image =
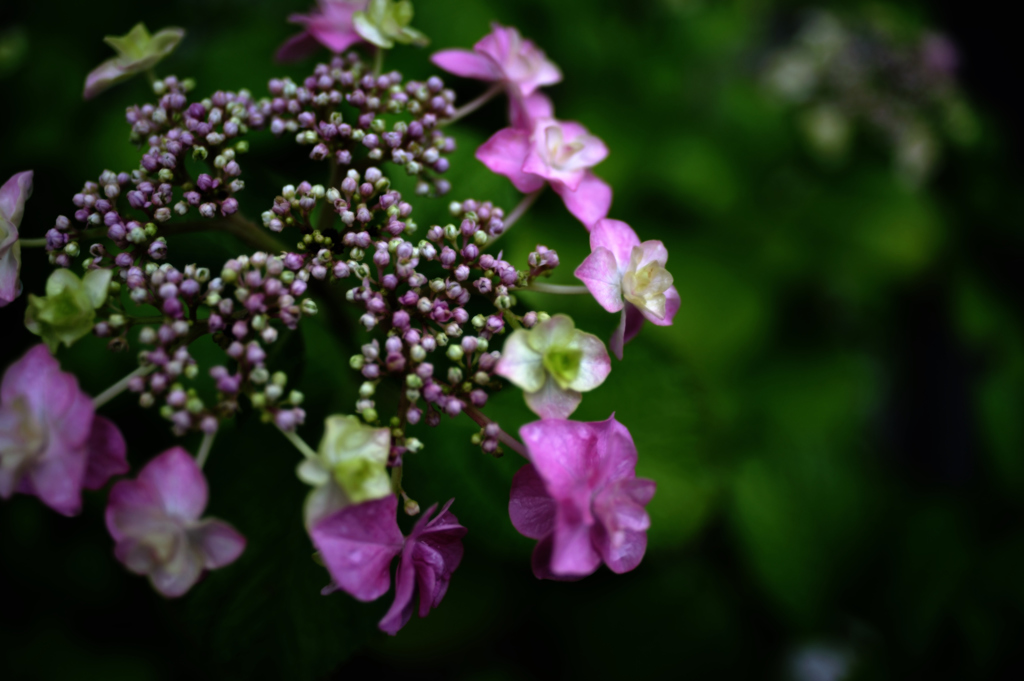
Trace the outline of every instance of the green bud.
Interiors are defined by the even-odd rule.
[[[108,321],[109,325],[114,328],[119,328],[125,325],[126,321],[123,315],[119,314],[113,314],[109,316]]]
[[[254,393],[251,397],[251,402],[254,408],[258,410],[263,410],[266,406],[267,402],[266,397],[263,393]]]
[[[304,394],[297,390],[293,390],[289,392],[288,401],[295,406],[301,405],[304,401]]]
[[[456,217],[460,215],[462,211],[462,203],[454,201],[449,204],[448,209],[450,214],[454,217]]]
[[[489,239],[489,235],[483,230],[477,230],[473,236],[473,240],[476,245],[481,246],[485,245]]]
[[[358,393],[363,399],[373,396],[375,392],[376,386],[373,382],[367,381],[362,383],[359,389]]]
[[[269,371],[264,367],[258,367],[251,372],[251,380],[255,383],[261,385],[266,383],[269,381],[270,377]]]
[[[413,346],[410,350],[410,355],[412,359],[416,362],[421,362],[426,359],[427,353],[425,349],[420,345],[418,344]]]
[[[452,345],[447,348],[446,354],[449,359],[453,361],[461,361],[464,355],[462,348],[458,345]]]
[[[458,236],[460,232],[458,227],[453,224],[449,224],[444,227],[444,235],[447,240],[455,240]]]
[[[198,375],[199,369],[196,364],[190,364],[184,367],[183,372],[186,378],[190,379],[194,379]]]
[[[271,377],[272,384],[282,387],[286,386],[288,379],[286,374],[281,371],[274,372]]]
[[[276,402],[283,396],[283,390],[279,385],[271,384],[266,387],[265,392],[267,399],[271,401]]]
[[[449,383],[456,384],[461,383],[463,379],[463,374],[462,370],[457,367],[450,367],[447,375]]]
[[[204,408],[203,402],[200,398],[196,397],[189,398],[186,403],[186,409],[189,413],[194,414],[198,414],[202,412]]]
[[[197,146],[193,148],[192,155],[193,159],[199,161],[205,161],[208,156],[208,152],[206,148],[202,146]]]
[[[367,409],[363,410],[362,415],[363,419],[368,423],[376,422],[378,418],[378,414],[376,410],[372,408]]]
[[[363,367],[365,363],[365,359],[363,355],[359,354],[360,355],[354,355],[350,357],[349,364],[353,370],[360,371]]]
[[[475,374],[473,378],[474,382],[481,386],[486,385],[490,382],[490,376],[486,372],[480,371]]]
[[[422,388],[424,384],[422,378],[415,374],[407,374],[406,379],[406,383],[408,387],[414,389],[418,389]]]
[[[486,318],[484,315],[478,314],[471,319],[471,322],[474,328],[478,330],[478,331],[482,329],[486,326]]]
[[[444,333],[438,333],[435,338],[436,342],[439,347],[446,347],[449,341],[449,337]]]
[[[168,420],[174,415],[174,409],[170,405],[162,405],[159,411],[160,416],[166,420]]]
[[[232,269],[225,268],[221,273],[220,277],[225,283],[232,284],[237,281],[238,275],[236,271]]]
[[[162,168],[158,173],[158,179],[164,182],[170,182],[174,180],[174,173],[171,169],[167,168]]]
[[[315,302],[311,299],[304,299],[301,304],[301,309],[303,313],[308,316],[315,316],[318,312],[318,308]]]
[[[415,453],[421,451],[424,447],[423,443],[415,437],[406,439],[405,445],[409,451]]]
[[[241,153],[247,153],[249,150],[249,144],[248,140],[240,140],[235,144],[235,148],[236,152]]]

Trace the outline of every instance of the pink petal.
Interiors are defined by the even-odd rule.
[[[83,99],[89,100],[111,87],[133,75],[135,71],[129,71],[124,68],[119,57],[115,57],[104,62],[87,75],[83,92]]]
[[[582,222],[589,229],[591,225],[607,216],[612,200],[612,191],[609,185],[589,171],[586,171],[577,189],[573,192],[561,183],[552,183],[552,187],[562,198],[569,212]]]
[[[462,77],[486,81],[496,81],[502,79],[502,74],[492,59],[475,52],[459,49],[449,49],[440,51],[431,56],[431,61],[440,68],[448,72]]]
[[[578,391],[561,389],[550,375],[546,379],[541,389],[535,392],[524,392],[524,398],[528,408],[543,419],[565,419],[574,412],[582,400],[582,396]]]
[[[536,391],[543,387],[546,377],[541,354],[531,348],[528,341],[529,337],[528,332],[516,329],[508,338],[502,348],[502,355],[494,370],[496,374],[505,378],[521,389],[528,392]]]
[[[318,41],[306,30],[291,37],[283,43],[276,53],[274,58],[279,62],[291,62],[301,60],[315,53],[319,46]]]
[[[534,129],[536,120],[543,118],[552,118],[554,114],[553,104],[549,98],[541,93],[537,92],[525,97],[517,88],[510,88],[508,93],[509,101],[509,116],[511,126],[516,129],[530,131]]]
[[[525,131],[508,128],[499,131],[476,150],[476,157],[491,171],[508,177],[516,188],[524,193],[532,193],[545,185],[543,178],[523,172],[522,167],[529,150],[529,135]]]
[[[382,499],[369,501],[347,507],[318,522],[311,532],[313,543],[321,553],[331,575],[340,588],[362,601],[374,600],[384,594],[390,586],[389,566],[393,558],[402,551],[403,538],[396,521],[397,499],[393,494]]]
[[[244,551],[246,544],[246,538],[226,522],[213,519],[206,519],[199,526],[190,530],[189,535],[190,540],[203,556],[204,565],[205,569],[216,569],[227,565],[235,561]]]
[[[87,444],[88,460],[84,481],[84,488],[95,490],[104,486],[110,477],[129,472],[129,465],[126,458],[126,444],[123,436],[115,424],[107,418],[98,415],[94,417]]]
[[[620,321],[609,340],[609,346],[616,358],[621,361],[623,358],[625,341],[624,336],[626,330],[628,319],[628,308],[633,306],[627,304],[621,312]]]
[[[167,515],[181,521],[190,522],[198,520],[206,506],[208,498],[208,487],[202,472],[191,455],[180,447],[173,447],[154,458],[142,469],[138,476],[138,481],[149,485],[159,496],[161,504]]]
[[[520,430],[521,437],[529,452],[531,461],[544,481],[549,494],[557,500],[573,496],[581,489],[586,490],[590,484],[591,472],[599,466],[598,453],[594,446],[595,434],[592,424],[558,419],[545,419],[524,425]]]
[[[81,497],[82,481],[85,474],[87,455],[84,448],[78,447],[71,449],[63,447],[60,443],[52,441],[38,463],[30,469],[27,478],[33,493],[54,510],[66,516],[76,515],[81,510]]]
[[[622,294],[622,276],[613,253],[606,248],[598,246],[580,265],[573,274],[583,282],[599,304],[609,312],[616,312],[622,310],[625,304]]]
[[[199,557],[185,546],[181,546],[171,561],[159,564],[149,573],[149,578],[153,587],[163,595],[169,598],[175,598],[184,595],[199,579],[202,574],[203,566]]]
[[[631,261],[632,249],[642,245],[634,230],[624,222],[612,219],[602,219],[593,224],[590,231],[590,243],[591,249],[605,248],[613,254],[617,263],[617,268],[620,273],[625,271]]]
[[[537,579],[545,579],[549,580],[571,582],[578,581],[587,575],[563,575],[555,574],[551,569],[551,559],[553,544],[553,537],[549,535],[540,540],[532,553],[531,562],[532,571]]]
[[[550,566],[553,574],[560,575],[586,576],[595,571],[601,562],[601,557],[591,542],[591,524],[579,521],[578,510],[571,501],[564,501],[558,504],[555,527],[553,535],[552,553]]]
[[[554,499],[547,493],[543,481],[532,464],[526,464],[516,473],[512,482],[509,505],[509,513],[512,524],[520,534],[533,539],[541,539],[553,531],[554,526],[555,504]]]
[[[16,227],[21,223],[25,201],[31,196],[33,187],[33,171],[24,171],[14,175],[5,182],[0,189],[0,217],[5,218]]]
[[[381,630],[393,636],[410,621],[414,607],[413,598],[416,581],[416,571],[410,556],[413,547],[411,543],[403,553],[396,577],[396,584],[395,599],[391,606],[378,625]]]
[[[593,541],[606,565],[614,572],[620,574],[630,571],[639,565],[645,553],[647,542],[647,536],[645,531],[637,531],[627,530],[623,532],[622,538],[617,544],[612,542],[609,534],[602,526],[598,525],[594,529]]]
[[[39,344],[31,348],[17,361],[7,369],[0,384],[0,401],[11,404],[18,396],[26,395],[28,391],[39,386],[43,377],[55,371],[59,371],[59,365],[56,359],[50,353],[45,344]]]
[[[339,54],[354,45],[364,40],[354,29],[340,30],[334,26],[330,26],[318,21],[307,24],[307,31],[321,44],[335,54]]]
[[[159,493],[148,484],[133,480],[120,480],[111,488],[105,513],[105,519],[107,528],[112,537],[118,542],[133,537],[142,537],[154,532],[161,532],[173,524],[164,513]]]

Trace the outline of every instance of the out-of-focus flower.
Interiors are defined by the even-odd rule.
[[[637,450],[626,427],[612,417],[601,422],[581,422],[547,419],[525,425],[519,430],[532,462],[518,471],[513,479],[509,507],[511,522],[521,534],[539,541],[533,553],[533,571],[538,578],[571,579],[583,577],[595,571],[602,561],[615,573],[631,571],[639,564],[646,550],[646,531],[650,523],[645,508],[655,493],[655,482],[635,477]]]
[[[495,372],[522,389],[527,404],[531,410],[542,418],[566,418],[575,411],[582,399],[581,392],[592,390],[602,384],[611,370],[610,359],[603,342],[595,336],[576,329],[570,317],[560,314],[546,320],[529,330],[515,330],[507,340]]]
[[[459,49],[442,50],[430,58],[437,66],[458,76],[503,84],[509,97],[511,122],[514,128],[531,129],[533,120],[553,117],[553,110],[549,100],[536,90],[540,87],[560,82],[562,78],[561,72],[532,41],[523,39],[517,29],[492,23],[492,32],[477,42],[472,51]]]
[[[102,487],[111,476],[127,472],[128,466],[125,456],[125,442],[116,426],[104,417],[95,415],[92,400],[81,391],[74,376],[61,371],[58,363],[45,346],[37,345],[7,369],[0,387],[0,497],[8,498],[15,492],[35,495],[53,509],[65,515],[74,515],[81,509],[81,488],[96,489]]]
[[[435,518],[430,519],[438,505],[431,506],[418,521],[410,535],[406,538],[396,576],[396,592],[394,602],[379,624],[380,629],[393,636],[410,620],[414,607],[414,588],[418,587],[420,600],[419,617],[425,617],[431,609],[438,607],[447,590],[452,574],[461,561],[463,554],[462,538],[468,531],[449,510],[454,500],[447,502]]]
[[[245,549],[246,539],[227,523],[212,518],[200,519],[208,501],[208,485],[195,460],[183,449],[175,447],[157,456],[142,469],[135,480],[122,480],[112,488],[106,512],[106,525],[116,542],[115,555],[131,572],[147,576],[155,589],[167,597],[182,596],[197,582],[203,571],[223,567],[235,561]]]
[[[403,537],[397,523],[397,497],[392,494],[386,497],[347,506],[320,520],[311,530],[311,537],[336,585],[360,601],[372,601],[386,593],[390,586],[389,564],[403,549]]]
[[[353,13],[367,9],[367,0],[318,0],[318,7],[309,14],[293,14],[288,18],[288,22],[303,25],[305,30],[287,40],[279,49],[275,57],[280,61],[292,61],[305,58],[314,52],[320,44],[335,54],[339,54],[364,39],[353,28]]]
[[[679,306],[680,300],[671,275],[665,268],[668,255],[667,250],[661,241],[652,240],[641,243],[635,232],[625,222],[603,218],[591,228],[590,239],[592,252],[575,271],[575,276],[585,284],[600,305],[610,312],[622,312],[620,324],[611,338],[610,345],[617,358],[622,359],[623,346],[639,332],[644,319],[661,326],[670,326]]]
[[[95,310],[102,306],[106,300],[112,275],[109,269],[89,270],[82,279],[67,269],[62,268],[54,271],[46,281],[46,297],[38,297],[30,293],[25,319],[27,329],[42,338],[52,352],[62,343],[69,347],[92,330]]]
[[[607,147],[600,139],[592,135],[579,123],[558,121],[550,118],[541,118],[534,121],[532,131],[508,128],[499,131],[477,150],[476,157],[493,172],[504,175],[522,192],[529,193],[539,190],[546,182],[561,196],[568,210],[588,228],[607,214],[611,204],[612,192],[609,186],[589,170],[608,156]]]
[[[414,10],[410,0],[370,0],[366,10],[354,13],[352,23],[357,33],[365,40],[381,48],[390,49],[397,43],[424,46],[430,42],[427,36],[409,25],[413,18]]]
[[[33,171],[25,171],[14,175],[0,187],[0,307],[6,306],[20,294],[21,286],[19,278],[21,259],[21,249],[18,229],[22,219],[25,201],[31,196]]]
[[[125,36],[107,36],[103,40],[118,53],[117,57],[111,58],[89,73],[86,79],[83,96],[87,100],[92,98],[111,87],[151,68],[174,50],[186,34],[184,29],[176,27],[164,28],[151,36],[143,23],[138,23]]]
[[[305,459],[298,467],[297,473],[300,479],[314,487],[306,501],[305,518],[307,528],[312,528],[319,520],[348,505],[385,497],[391,494],[391,483],[386,468],[390,451],[391,437],[389,428],[371,428],[355,416],[332,416],[325,420],[325,432],[319,447],[317,460]]]

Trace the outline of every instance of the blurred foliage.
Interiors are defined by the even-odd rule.
[[[357,675],[458,679],[661,677],[838,679],[1019,678],[1024,669],[1018,638],[1024,624],[1024,334],[1021,170],[996,107],[972,104],[970,77],[951,115],[974,128],[969,143],[937,125],[944,148],[928,178],[912,183],[894,169],[890,145],[865,126],[848,125],[841,101],[811,121],[803,104],[792,104],[764,85],[774,55],[792,48],[811,11],[824,5],[849,26],[870,26],[904,53],[934,31],[957,40],[960,23],[943,24],[924,2],[811,3],[795,0],[560,0],[419,0],[415,22],[437,48],[472,46],[494,20],[517,26],[561,66],[566,80],[550,90],[560,118],[579,120],[608,143],[612,155],[597,170],[616,189],[612,215],[667,246],[682,306],[673,328],[646,328],[604,386],[587,396],[576,418],[602,420],[612,411],[631,429],[641,454],[637,474],[658,480],[647,558],[635,572],[619,577],[604,571],[577,583],[539,583],[529,573],[531,542],[515,533],[506,517],[509,482],[520,463],[512,456],[492,461],[469,443],[474,426],[463,418],[417,433],[427,447],[408,462],[405,481],[422,506],[455,496],[454,512],[467,527],[466,556],[441,607],[391,640],[374,628],[391,599],[364,605],[342,595],[319,596],[327,574],[313,562],[301,521],[302,484],[292,474],[298,457],[278,435],[243,417],[218,437],[209,466],[212,514],[231,520],[250,540],[240,562],[210,576],[183,600],[166,602],[116,564],[102,523],[103,493],[87,493],[83,516],[65,520],[24,496],[0,505],[1,677],[14,679],[341,678]],[[295,28],[283,19],[311,4],[302,0],[172,0],[148,4],[109,0],[99,13],[91,4],[6,3],[0,10],[2,177],[33,167],[37,178],[21,232],[40,237],[79,187],[105,168],[128,170],[138,162],[120,111],[147,96],[143,81],[118,86],[88,105],[80,100],[85,73],[110,55],[100,38],[144,21],[153,29],[180,24],[189,35],[161,69],[197,79],[200,92],[247,87],[259,96],[271,76],[302,77],[313,64],[275,66],[272,52]],[[346,359],[361,338],[338,337],[326,315],[281,342],[278,365],[301,379],[310,406],[305,438],[316,442],[325,415],[350,410],[357,384]],[[558,250],[564,265],[553,281],[572,284],[571,271],[588,251],[585,234],[550,191],[503,241],[509,260],[521,263],[537,241]],[[485,172],[472,151],[503,123],[504,103],[494,102],[458,126],[459,153],[452,158],[453,198],[490,199],[510,209],[519,198],[505,179]],[[301,148],[258,134],[247,162],[243,210],[258,215],[283,184],[318,179]],[[132,464],[139,465],[173,441],[165,424],[122,397],[106,408],[126,432]],[[132,369],[132,362],[90,337],[60,356],[94,394]],[[528,305],[572,313],[579,327],[606,337],[616,322],[593,302],[531,294]],[[217,266],[240,245],[191,234],[171,243],[173,259]],[[3,311],[4,365],[35,341],[20,327],[25,297]],[[511,389],[487,406],[510,431],[532,418]],[[411,78],[434,74],[424,51],[399,46],[387,61]],[[25,252],[25,290],[41,292],[47,269],[39,252]],[[807,144],[810,124],[845,135],[836,155]],[[443,219],[445,199],[415,203],[420,225]],[[486,86],[448,77],[465,102]]]

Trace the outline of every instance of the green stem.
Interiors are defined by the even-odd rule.
[[[198,467],[202,469],[209,455],[216,435],[216,431],[209,433],[205,433],[196,456],[196,462]]]
[[[19,243],[21,247],[26,248],[36,248],[45,247],[47,243],[46,238],[38,238],[34,239],[19,239],[17,243]]]
[[[152,372],[156,367],[154,366],[144,366],[137,369],[121,379],[93,399],[94,408],[98,410],[101,407],[124,391],[132,379],[139,376],[145,376]]]
[[[279,431],[307,458],[314,460],[319,460],[317,453],[296,433],[293,431],[288,431],[284,430],[279,427]]]
[[[317,223],[317,229],[322,233],[331,227],[337,215],[332,205],[324,200]],[[329,160],[330,166],[330,171],[328,187],[332,187],[337,188],[340,184],[340,167],[335,157],[332,155]]]
[[[567,295],[581,295],[590,293],[589,289],[585,286],[579,285],[566,285],[548,284],[535,282],[529,286],[517,290],[524,291],[531,291],[554,294]]]
[[[525,458],[529,459],[529,456],[523,444],[507,433],[499,427],[498,438],[500,441],[511,449]],[[464,412],[482,428],[494,423],[491,419],[486,416],[475,407],[467,404],[464,408]]]
[[[485,104],[504,89],[503,85],[499,83],[491,87],[479,96],[456,110],[452,118],[443,121],[438,124],[439,127],[449,125],[474,112]]]
[[[381,74],[383,67],[384,52],[385,52],[384,48],[378,46],[376,52],[374,56],[373,71],[374,76],[378,76]]]
[[[525,195],[503,222],[503,231],[489,240],[484,248],[491,246],[507,232],[526,212],[533,204],[546,187],[544,184],[540,189]]]

